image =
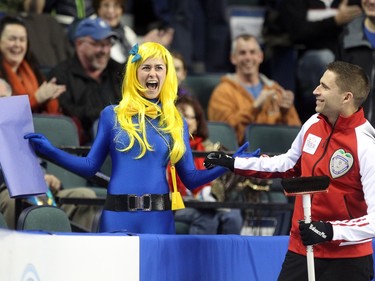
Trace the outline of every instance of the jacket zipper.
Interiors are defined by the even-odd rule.
[[[333,134],[337,120],[336,120],[333,126],[330,134],[323,143],[322,146],[324,149],[324,150],[320,158],[317,160],[312,169],[312,176],[314,176],[315,172],[316,165],[322,160],[326,153],[328,148],[328,145]],[[311,204],[312,204],[314,197],[314,195],[311,195]],[[329,125],[328,121],[325,120],[324,122],[327,122]]]
[[[315,172],[316,165],[322,160],[325,155],[328,148],[328,145],[333,134],[337,120],[336,121],[332,128],[331,132],[327,139],[323,142],[322,146],[324,149],[324,150],[320,158],[317,160],[312,169],[312,176],[314,176]],[[327,121],[325,120],[325,122],[329,122]]]
[[[348,207],[347,201],[345,195],[343,197],[345,205],[345,207],[346,209],[350,219],[353,219],[354,218],[351,213]]]

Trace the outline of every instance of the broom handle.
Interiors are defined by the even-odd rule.
[[[308,281],[315,281],[315,277],[314,258],[313,247],[314,246],[310,245],[306,247],[307,264],[308,276]],[[311,198],[310,194],[304,194],[303,196],[302,194],[303,203],[304,217],[305,223],[311,223]]]

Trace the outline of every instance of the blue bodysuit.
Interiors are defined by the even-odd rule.
[[[112,160],[112,171],[107,193],[112,195],[125,194],[133,194],[140,195],[149,193],[156,194],[170,193],[166,175],[166,170],[169,159],[169,150],[166,141],[171,145],[171,137],[161,131],[157,131],[159,118],[153,119],[147,117],[146,128],[147,138],[154,151],[148,151],[141,159],[134,159],[140,154],[140,145],[136,142],[131,150],[126,152],[118,151],[128,145],[129,139],[127,134],[116,121],[116,115],[113,105],[107,107],[102,111],[98,127],[98,132],[90,151],[86,157],[75,156],[53,147],[48,147],[48,151],[34,144],[35,149],[48,157],[53,159],[66,168],[85,177],[91,177],[99,170],[109,152]],[[173,211],[129,211],[120,212],[103,210],[100,225],[100,232],[126,231],[136,233],[175,234]],[[193,157],[189,143],[189,135],[187,125],[184,120],[184,140],[186,148],[186,152],[176,165],[176,171],[187,188],[193,189],[213,180],[228,171],[220,166],[209,170],[197,170],[194,164]],[[137,114],[134,121],[137,124]]]

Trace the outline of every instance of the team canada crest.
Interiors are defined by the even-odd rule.
[[[352,154],[346,152],[342,149],[338,149],[332,156],[330,160],[330,171],[332,178],[337,178],[342,176],[345,174],[349,171],[353,164],[353,158]]]

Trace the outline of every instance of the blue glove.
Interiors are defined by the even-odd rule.
[[[238,157],[247,158],[254,157],[258,157],[260,156],[260,152],[261,152],[260,148],[256,149],[255,151],[251,152],[244,152],[232,155],[234,156],[232,157]]]
[[[205,169],[210,169],[218,165],[218,166],[222,166],[228,168],[233,171],[234,169],[234,158],[237,157],[259,157],[260,155],[260,150],[259,148],[253,152],[248,152],[250,153],[244,152],[248,147],[249,143],[247,142],[241,146],[233,155],[233,156],[228,155],[223,152],[211,152],[211,153],[207,155],[203,164],[207,168]]]
[[[29,133],[24,136],[24,139],[29,139],[29,141],[36,152],[41,154],[45,156],[47,156],[53,151],[56,149],[51,143],[44,135],[35,133]]]
[[[233,155],[233,157],[236,157],[243,153],[244,153],[244,151],[248,148],[249,144],[249,142],[245,142],[242,146],[238,148],[238,149]]]
[[[252,152],[245,152],[246,150],[249,146],[249,142],[245,142],[233,155],[232,157],[234,158],[237,157],[259,157],[260,155],[260,148],[259,148]]]
[[[35,133],[30,133],[26,135],[25,134],[24,139],[28,139],[32,146],[36,152],[41,154],[48,159],[65,168],[77,174],[87,178],[92,177],[99,169],[102,162],[98,162],[88,157],[83,157],[71,154],[60,149],[54,146],[44,135]]]

